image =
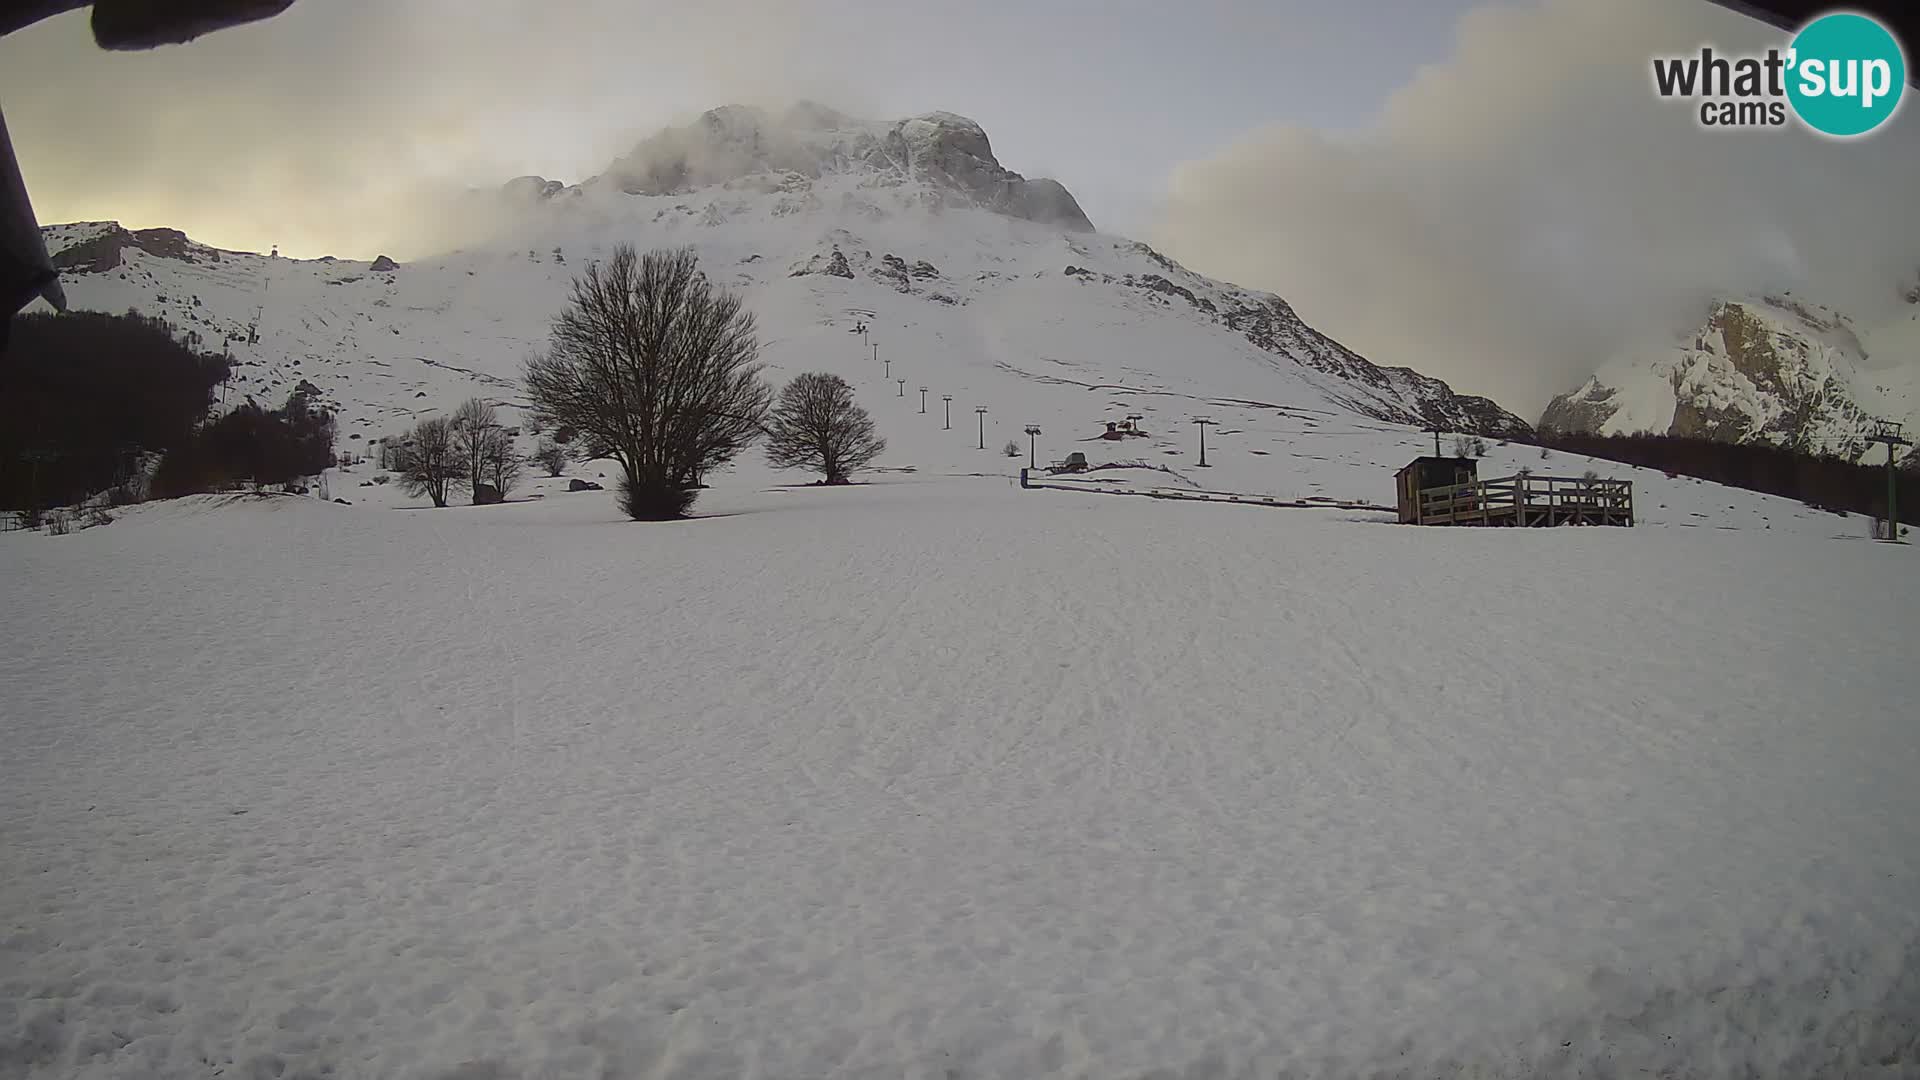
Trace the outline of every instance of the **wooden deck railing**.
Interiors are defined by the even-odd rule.
[[[1419,520],[1420,524],[1497,525],[1535,526],[1568,524],[1631,525],[1633,521],[1631,481],[1526,475],[1517,475],[1421,490],[1419,497]]]

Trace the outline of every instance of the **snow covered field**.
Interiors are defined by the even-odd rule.
[[[654,526],[620,522],[609,491],[442,512],[383,508],[335,477],[351,507],[287,498],[157,503],[80,534],[0,539],[0,1077],[563,1077],[1918,1076],[1920,1068],[1920,740],[1909,624],[1920,599],[1910,551],[1840,539],[1824,514],[1796,529],[1418,530],[1356,512],[1212,506],[1012,488],[1005,477],[893,476],[850,489],[770,490],[745,470],[703,495],[700,520]]]

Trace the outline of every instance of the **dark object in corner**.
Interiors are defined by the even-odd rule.
[[[91,26],[97,46],[110,51],[141,50],[184,43],[214,31],[273,17],[287,10],[295,0],[97,0],[0,0],[0,35],[7,34],[51,16],[84,7],[92,6]]]
[[[96,43],[103,49],[119,51],[147,49],[189,41],[210,32],[272,17],[286,11],[295,0],[101,0],[93,4],[92,27]],[[46,299],[56,310],[66,311],[66,299],[45,247],[4,122],[0,114],[0,358],[5,356],[12,317],[38,297]],[[0,0],[0,37],[54,15],[88,6],[88,0]]]

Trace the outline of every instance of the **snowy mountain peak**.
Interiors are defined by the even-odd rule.
[[[1669,349],[1622,355],[1605,365],[1576,390],[1553,399],[1540,424],[1557,430],[1620,433],[1645,431],[1734,442],[1765,441],[1811,452],[1858,458],[1868,445],[1865,438],[1877,419],[1912,419],[1917,389],[1913,368],[1877,370],[1865,366],[1871,352],[1863,334],[1844,313],[1785,294],[1716,299],[1699,327]]]
[[[680,195],[711,187],[757,183],[774,186],[838,175],[855,176],[877,188],[917,182],[931,186],[949,205],[981,207],[1009,216],[1079,231],[1093,231],[1093,226],[1069,191],[1056,180],[1025,177],[1000,165],[986,133],[976,121],[948,112],[936,111],[892,122],[863,122],[816,103],[801,102],[776,115],[754,106],[730,105],[710,110],[690,124],[664,129],[639,143],[582,188],[608,187],[628,195]],[[525,198],[550,199],[562,191],[542,177],[523,177],[508,183],[509,192]]]

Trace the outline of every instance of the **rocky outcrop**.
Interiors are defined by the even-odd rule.
[[[371,263],[369,270],[376,272],[391,272],[398,270],[398,264],[387,255],[380,255]]]
[[[132,247],[154,256],[192,263],[201,261],[220,262],[219,251],[193,242],[178,230],[163,228],[129,231],[114,223],[96,235],[52,253],[54,268],[67,273],[102,273],[122,266],[124,250]]]
[[[1001,166],[993,154],[986,133],[976,122],[952,113],[935,112],[901,121],[891,128],[868,158],[870,164],[901,162],[911,178],[927,180],[971,196],[975,202],[1006,215],[1080,231],[1093,231],[1093,225],[1064,186],[1050,179],[1029,180]]]
[[[912,275],[906,263],[899,257],[890,252],[882,256],[879,266],[872,270],[874,277],[887,283],[899,292],[906,293],[912,291]]]
[[[796,277],[818,274],[853,279],[855,275],[846,257],[836,246],[830,253],[817,254],[792,266],[789,271],[789,276]]]

